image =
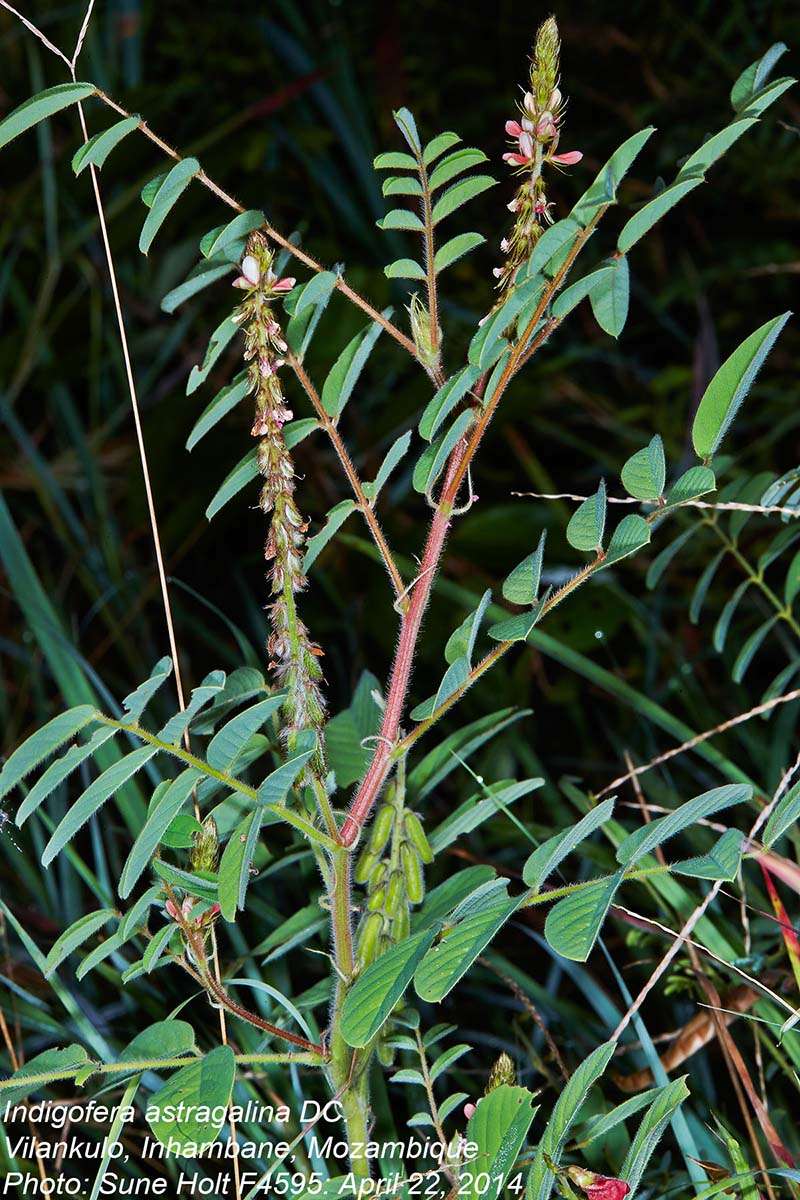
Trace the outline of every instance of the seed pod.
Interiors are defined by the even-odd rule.
[[[413,904],[421,903],[424,896],[424,883],[421,865],[417,854],[407,842],[401,847],[401,855],[402,867],[408,899]]]
[[[378,862],[374,867],[369,877],[368,884],[368,890],[371,892],[377,889],[384,881],[387,869],[386,863],[382,862]]]
[[[378,863],[378,856],[365,849],[360,856],[357,862],[354,872],[354,879],[356,883],[361,884],[367,883],[374,868]]]
[[[362,926],[358,941],[358,957],[361,964],[365,967],[371,963],[376,958],[380,938],[383,928],[384,920],[382,915],[377,912],[372,912],[366,918]]]
[[[400,908],[404,901],[405,897],[404,877],[402,871],[395,871],[390,875],[386,897],[386,912],[388,916],[393,917],[399,912]]]
[[[379,911],[383,909],[386,893],[385,888],[382,886],[369,896],[367,903],[367,908],[371,911]]]
[[[433,861],[434,855],[419,818],[416,813],[410,811],[405,814],[404,823],[404,831],[407,839],[413,843],[422,862],[427,864]]]
[[[372,854],[379,855],[388,841],[391,834],[394,817],[394,810],[391,805],[384,804],[379,809],[374,820],[368,845],[368,849]]]
[[[403,940],[408,937],[410,930],[410,919],[409,910],[406,905],[402,905],[392,920],[392,939],[395,944]]]

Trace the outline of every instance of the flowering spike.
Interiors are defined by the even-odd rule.
[[[583,158],[580,151],[557,152],[565,102],[559,87],[560,38],[555,18],[550,16],[538,28],[531,60],[529,88],[524,94],[520,108],[521,120],[507,120],[505,128],[513,143],[512,149],[503,155],[503,159],[524,177],[516,196],[508,207],[517,216],[513,230],[503,241],[502,249],[506,255],[506,263],[494,270],[502,300],[514,285],[517,271],[530,255],[544,229],[552,220],[542,171],[547,162],[563,167],[576,164]]]
[[[283,710],[284,734],[290,747],[302,730],[315,730],[320,745],[325,708],[320,685],[322,678],[319,647],[313,643],[297,612],[296,595],[308,585],[302,566],[307,525],[294,500],[294,466],[284,439],[283,427],[293,414],[286,404],[279,376],[287,346],[273,308],[273,299],[285,296],[295,285],[294,277],[278,278],[273,269],[273,255],[262,233],[251,233],[236,285],[247,289],[247,295],[233,316],[245,335],[245,359],[249,364],[249,385],[255,401],[255,414],[251,434],[258,440],[257,461],[263,483],[260,500],[261,510],[270,517],[264,557],[271,564],[268,575],[273,601],[268,609],[271,630],[267,648],[276,683],[289,691]]]

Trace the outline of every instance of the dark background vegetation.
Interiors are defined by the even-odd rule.
[[[308,249],[326,263],[345,262],[348,278],[380,307],[407,299],[383,277],[383,264],[406,250],[374,226],[384,207],[371,163],[378,150],[400,146],[390,109],[410,106],[425,136],[450,128],[487,152],[500,183],[454,220],[487,233],[488,244],[444,277],[446,364],[458,367],[475,323],[488,304],[511,186],[500,157],[536,26],[551,8],[512,0],[491,3],[281,0],[268,4],[99,1],[77,77],[97,82],[184,153],[198,153],[207,172],[248,207],[262,206],[281,231],[299,230]],[[613,482],[624,458],[659,431],[674,471],[688,461],[692,409],[719,362],[757,325],[792,306],[800,265],[797,242],[800,105],[792,91],[712,170],[710,178],[632,254],[632,314],[619,344],[600,333],[586,304],[514,386],[479,459],[474,482],[480,498],[451,539],[445,575],[474,594],[498,583],[549,524],[551,570],[577,562],[562,536],[568,508],[513,497],[514,490],[588,492],[603,473]],[[16,528],[60,622],[63,651],[118,698],[143,677],[167,647],[133,427],[88,175],[74,179],[68,165],[79,134],[71,111],[3,153],[0,167],[0,484]],[[225,282],[168,318],[158,301],[194,264],[199,236],[228,217],[204,189],[193,186],[144,260],[135,246],[143,216],[138,189],[164,165],[154,147],[132,136],[110,160],[101,178],[132,346],[185,676],[192,685],[213,667],[264,663],[263,520],[244,493],[208,526],[203,508],[248,445],[248,415],[236,412],[190,456],[183,442],[213,388],[186,397],[184,380],[233,300]],[[728,92],[738,73],[776,39],[800,44],[797,4],[789,2],[596,2],[559,5],[563,89],[570,99],[562,147],[583,149],[585,162],[551,182],[562,215],[615,146],[647,123],[659,127],[624,189],[632,206],[730,115]],[[722,657],[711,647],[710,626],[740,578],[730,564],[716,578],[701,631],[687,619],[688,594],[716,546],[701,533],[653,594],[645,589],[646,561],[637,560],[558,611],[545,630],[700,731],[752,705],[797,648],[788,632],[771,639],[741,686],[731,681],[730,662],[760,615],[757,603]],[[647,723],[639,706],[619,700],[548,655],[521,651],[469,695],[454,719],[460,722],[507,703],[532,707],[535,715],[496,746],[483,768],[488,777],[541,768],[549,783],[532,818],[543,825],[565,803],[553,785],[566,772],[597,788],[620,771],[625,748],[643,758],[673,743]],[[353,519],[319,562],[302,611],[322,647],[332,711],[344,707],[363,668],[385,677],[396,629],[382,571],[367,551],[365,530]],[[15,563],[0,589],[3,744],[9,748],[61,704],[58,683],[34,633],[37,604]],[[396,435],[413,425],[430,394],[424,375],[384,337],[342,421],[343,433],[367,479]],[[787,328],[728,445],[739,469],[779,473],[800,462],[796,324]],[[0,114],[64,75],[60,67],[7,13],[0,13]],[[788,759],[795,706],[774,723],[724,740],[728,755],[770,787]],[[300,503],[313,525],[347,492],[328,445],[319,436],[299,448]],[[391,542],[402,555],[418,552],[428,513],[401,470],[384,497],[382,513]],[[466,611],[445,588],[434,598],[413,693],[422,700],[439,681],[442,640]],[[363,317],[337,297],[318,331],[308,365],[317,383]],[[32,3],[25,9],[60,46],[71,47],[80,21],[79,5]],[[62,927],[52,901],[14,895],[42,943]],[[461,780],[431,798],[433,820],[465,794]],[[620,216],[612,211],[589,255],[611,248]],[[18,863],[9,851],[0,863],[0,887],[13,889]],[[518,851],[499,836],[493,854],[519,870]],[[652,1027],[673,1028],[685,1010],[657,1012]],[[90,130],[108,123],[100,104],[88,105]],[[230,358],[214,373],[218,387],[238,368]],[[464,1023],[483,1028],[485,1011],[465,1009]],[[682,768],[693,782],[711,786],[698,764]],[[798,72],[794,53],[777,72]]]

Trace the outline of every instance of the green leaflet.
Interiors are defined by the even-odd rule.
[[[139,127],[141,123],[140,115],[132,115],[121,120],[105,130],[93,136],[77,150],[72,160],[72,169],[77,177],[88,165],[101,169],[112,150],[130,133]]]
[[[428,949],[414,975],[414,985],[418,996],[423,1000],[434,1002],[442,1000],[458,982],[500,929],[525,899],[524,893],[512,899],[506,897],[465,918],[444,934],[438,944]]]
[[[438,274],[485,242],[487,238],[476,232],[467,232],[456,236],[446,242],[434,253],[434,272]]]
[[[488,160],[484,152],[474,147],[463,147],[446,156],[430,174],[429,185],[432,192],[459,175],[477,165]]]
[[[537,893],[549,876],[574,849],[612,816],[614,808],[614,798],[610,797],[585,814],[575,825],[553,836],[536,849],[529,857],[523,869],[523,882]]]
[[[327,376],[322,389],[321,398],[324,409],[333,419],[339,417],[349,399],[361,373],[382,330],[381,325],[376,322],[371,324],[363,331],[355,336],[341,353]],[[383,315],[388,317],[391,313],[391,309],[385,309]]]
[[[540,582],[546,536],[546,530],[541,533],[536,550],[513,569],[503,582],[502,589],[502,596],[511,603],[522,605],[531,605],[537,600]]]
[[[258,477],[257,447],[253,447],[240,461],[228,475],[214,496],[206,510],[205,516],[209,521],[240,491],[250,482]],[[316,418],[300,418],[284,426],[284,438],[288,448],[292,448],[320,426]]]
[[[487,588],[473,610],[453,632],[450,636],[445,646],[444,656],[446,661],[451,664],[463,656],[469,665],[471,662],[475,643],[484,614],[491,600],[491,590]]]
[[[411,196],[419,198],[423,193],[422,186],[419,180],[413,177],[407,176],[393,176],[385,179],[382,184],[382,193],[384,197],[392,195],[398,195]]]
[[[418,429],[421,437],[430,442],[436,435],[440,427],[451,411],[467,394],[480,376],[480,367],[469,365],[450,377],[435,394],[427,405],[420,420]]]
[[[250,880],[250,869],[257,846],[264,814],[262,810],[256,809],[245,817],[232,833],[220,859],[218,893],[221,913],[225,920],[231,922],[235,920],[236,911],[243,908],[248,884]]]
[[[99,944],[82,959],[75,972],[76,981],[81,981],[89,972],[97,967],[125,944],[125,940],[118,930]]]
[[[445,191],[433,207],[431,220],[434,226],[469,201],[473,199],[488,189],[496,185],[497,181],[488,175],[476,175],[453,185]]]
[[[557,902],[548,913],[545,923],[545,937],[552,948],[565,958],[585,963],[594,946],[617,889],[623,878],[623,869],[608,877],[597,880],[578,889]]]
[[[631,1198],[635,1194],[647,1164],[669,1121],[677,1109],[689,1095],[689,1090],[686,1084],[686,1077],[682,1077],[667,1084],[662,1088],[643,1118],[631,1144],[621,1170],[621,1176],[629,1185]]]
[[[374,480],[363,485],[364,493],[370,501],[374,502],[393,471],[408,451],[412,435],[410,430],[398,437],[387,452]]]
[[[234,244],[243,240],[252,232],[262,226],[265,222],[265,214],[260,210],[249,210],[239,214],[226,224],[216,228],[204,236],[200,243],[200,253],[207,259],[222,253]]]
[[[195,1037],[193,1028],[187,1021],[168,1019],[156,1022],[135,1036],[119,1054],[117,1062],[134,1062],[156,1058],[172,1058],[191,1053],[195,1048]]]
[[[714,473],[710,468],[703,466],[696,466],[689,469],[680,476],[667,493],[665,508],[691,500],[715,490],[716,486],[716,479]]]
[[[470,670],[470,664],[466,656],[462,655],[451,663],[444,675],[435,694],[411,710],[410,719],[414,721],[422,721],[429,717],[468,681]]]
[[[139,240],[139,248],[142,253],[147,254],[158,231],[171,210],[190,183],[200,170],[200,164],[194,157],[181,160],[172,167],[163,180],[153,198],[151,207],[143,225]]]
[[[671,184],[636,212],[627,222],[620,233],[617,244],[618,252],[625,254],[668,212],[687,195],[704,181],[702,177],[693,178]]]
[[[154,1108],[158,1109],[158,1115],[148,1122],[156,1138],[165,1145],[172,1139],[182,1146],[178,1153],[185,1155],[192,1150],[192,1146],[214,1141],[223,1127],[226,1109],[230,1102],[235,1074],[235,1062],[233,1050],[223,1044],[196,1061],[180,1069],[152,1098]],[[171,1110],[187,1114],[180,1119],[172,1116]],[[205,1113],[209,1113],[209,1120],[198,1119]]]
[[[711,851],[706,854],[674,863],[671,868],[673,872],[695,878],[732,882],[736,877],[741,862],[744,834],[734,829],[729,829],[720,836]]]
[[[233,383],[227,385],[220,390],[206,408],[194,426],[186,443],[186,449],[191,452],[201,439],[213,428],[248,394],[250,387],[246,372],[242,372]]]
[[[757,117],[747,117],[732,123],[705,141],[681,166],[677,179],[682,180],[703,174],[757,121]]]
[[[327,514],[324,526],[307,541],[303,567],[304,572],[308,571],[324,548],[328,544],[345,521],[356,509],[356,503],[351,499],[346,499],[333,506]]]
[[[229,259],[217,257],[213,259],[203,260],[192,269],[186,279],[168,292],[163,298],[160,306],[162,311],[169,314],[173,313],[179,306],[203,290],[224,277],[231,274],[233,267]]]
[[[387,231],[396,230],[394,231],[424,232],[425,226],[419,215],[406,209],[395,209],[390,211],[381,219],[375,223],[382,230]]]
[[[36,811],[42,802],[84,762],[95,754],[98,749],[116,733],[115,729],[107,727],[98,728],[89,740],[72,746],[46,769],[28,793],[17,810],[16,823],[20,828],[32,813]]]
[[[44,969],[45,978],[51,976],[70,954],[86,941],[110,920],[115,917],[115,910],[108,908],[89,913],[77,920],[58,937],[47,956]]]
[[[591,291],[589,297],[594,316],[601,328],[612,337],[618,338],[624,327],[628,315],[630,292],[630,274],[627,258],[623,255],[611,261],[609,274],[603,277]]]
[[[96,93],[97,89],[93,84],[84,82],[74,82],[60,85],[41,91],[16,108],[0,122],[0,149],[6,145],[20,134],[63,109]]]
[[[71,1079],[90,1062],[85,1049],[80,1044],[73,1044],[64,1048],[47,1050],[33,1057],[7,1080],[0,1082],[0,1093],[4,1107],[6,1103],[16,1104],[41,1089],[41,1082],[25,1083],[26,1078],[50,1072],[58,1072],[61,1079]]]
[[[656,434],[646,447],[638,451],[625,462],[621,472],[622,483],[629,495],[640,500],[657,500],[663,493],[666,473],[664,449],[660,435]]]
[[[427,447],[417,461],[412,478],[413,487],[419,494],[429,494],[444,469],[451,452],[476,419],[472,409],[465,409],[455,419],[448,429]]]
[[[554,1165],[558,1166],[568,1134],[578,1115],[590,1088],[603,1074],[616,1048],[616,1043],[611,1041],[597,1047],[573,1073],[558,1097],[536,1152],[529,1176],[526,1192],[526,1200],[548,1200],[556,1178],[547,1164],[548,1158]]]
[[[422,148],[416,125],[415,118],[408,108],[403,107],[393,112],[393,117],[403,136],[416,155],[421,154]]]
[[[477,1154],[465,1164],[460,1174],[458,1194],[471,1200],[477,1200],[485,1195],[484,1179],[490,1178],[498,1196],[502,1194],[504,1183],[515,1163],[534,1117],[533,1094],[525,1088],[503,1084],[480,1099],[467,1127],[465,1138],[477,1146]]]
[[[563,320],[582,300],[591,295],[596,288],[603,288],[615,274],[616,268],[612,266],[605,266],[587,274],[566,288],[558,295],[553,303],[551,311],[553,318]]]
[[[158,739],[171,745],[176,745],[201,709],[223,690],[226,680],[225,671],[217,670],[211,672],[205,677],[200,685],[192,690],[189,701],[184,710],[175,714],[162,728],[157,735]]]
[[[306,745],[272,771],[259,786],[257,792],[258,803],[273,807],[283,804],[289,790],[295,782],[306,764],[317,750],[316,735],[297,735],[297,743],[304,741]],[[310,741],[311,745],[306,744]]]
[[[629,514],[623,518],[613,532],[602,566],[608,567],[637,552],[649,543],[651,538],[650,527],[646,520],[638,514]]]
[[[737,79],[732,88],[730,94],[731,103],[734,111],[738,112],[747,107],[755,96],[763,89],[775,65],[788,49],[785,43],[778,42],[771,45],[764,54],[744,70]]]
[[[436,932],[433,927],[415,934],[397,944],[379,957],[357,978],[345,997],[341,1019],[341,1033],[347,1044],[355,1048],[367,1046],[379,1031],[409,984],[419,963],[432,943]]]
[[[424,280],[426,277],[425,271],[421,265],[412,259],[405,258],[396,260],[384,268],[385,275],[389,278],[401,278],[419,280]]]
[[[789,789],[776,806],[767,822],[763,837],[764,846],[771,847],[800,817],[800,781]]]
[[[279,692],[264,699],[230,719],[213,737],[207,748],[206,757],[210,766],[220,772],[231,773],[253,734],[257,732],[269,717],[279,709],[285,698],[286,692]]]
[[[543,786],[544,781],[540,776],[518,781],[500,780],[472,795],[445,818],[428,837],[431,846],[436,854],[466,833],[471,832],[486,820],[500,813],[522,797]]]
[[[162,837],[197,785],[203,777],[203,772],[194,768],[188,768],[169,784],[149,813],[145,822],[132,847],[122,871],[117,892],[123,900],[128,898],[158,846]]]
[[[122,701],[123,719],[129,721],[138,722],[151,699],[166,680],[171,676],[173,668],[172,660],[169,656],[165,656],[156,663],[150,676]]]
[[[337,785],[341,788],[349,787],[360,779],[368,767],[372,751],[370,746],[364,743],[364,739],[374,735],[380,730],[381,710],[372,693],[380,694],[380,684],[377,678],[365,671],[359,679],[350,706],[333,717],[325,727],[325,739],[327,759],[336,776]]]
[[[759,370],[791,314],[786,312],[763,325],[749,336],[720,367],[706,389],[696,413],[692,428],[692,442],[699,458],[708,459],[715,453],[754,381]]]
[[[570,215],[571,219],[584,226],[597,215],[601,209],[615,200],[617,187],[650,137],[655,131],[655,127],[651,126],[636,133],[626,140],[611,156],[588,189],[575,205]]]
[[[0,772],[0,800],[9,793],[25,776],[86,726],[97,719],[96,710],[90,705],[80,705],[59,714],[34,733],[11,754]]]
[[[641,827],[626,837],[617,849],[616,856],[618,862],[624,866],[630,866],[661,844],[697,822],[717,812],[749,800],[754,792],[751,786],[740,784],[728,784],[707,791],[683,804],[667,815]]]
[[[523,641],[527,640],[532,631],[538,623],[544,612],[546,603],[549,599],[552,590],[549,586],[545,593],[528,611],[514,615],[491,625],[488,630],[488,636],[497,641],[508,642]]]
[[[135,775],[157,752],[157,747],[148,745],[134,750],[108,768],[90,785],[70,808],[53,833],[42,854],[42,863],[46,868],[56,856],[80,829],[122,785]]]
[[[602,479],[596,493],[582,502],[569,521],[566,532],[568,543],[579,551],[590,552],[601,549],[606,517],[606,492],[605,481]]]
[[[211,371],[221,355],[239,331],[239,326],[229,315],[219,325],[211,335],[206,352],[201,364],[193,366],[188,379],[186,389],[186,395],[193,394],[207,379]]]
[[[436,136],[426,145],[423,155],[423,162],[425,166],[429,166],[438,157],[447,150],[458,144],[462,140],[457,133],[450,131],[446,131]]]

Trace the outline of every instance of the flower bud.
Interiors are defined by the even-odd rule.
[[[426,368],[435,369],[439,363],[439,353],[438,346],[441,339],[441,331],[438,327],[434,329],[430,312],[417,293],[415,293],[408,308],[412,336],[419,360]]]
[[[516,1082],[516,1073],[513,1061],[507,1053],[503,1052],[491,1068],[485,1091],[486,1095],[497,1088],[505,1084],[512,1085]]]
[[[217,827],[213,817],[208,816],[203,823],[202,830],[196,833],[194,839],[194,845],[190,857],[191,871],[213,873],[216,869],[218,861],[219,841]]]

